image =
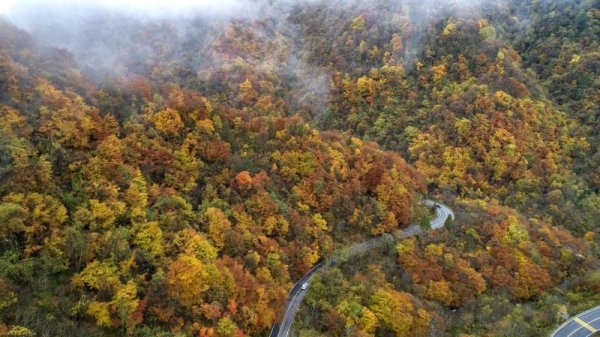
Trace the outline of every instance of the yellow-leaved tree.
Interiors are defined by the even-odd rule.
[[[182,254],[174,261],[170,264],[167,278],[169,295],[178,301],[182,306],[190,308],[195,305],[202,304],[202,294],[207,291],[209,287],[207,267],[204,263],[194,256]]]

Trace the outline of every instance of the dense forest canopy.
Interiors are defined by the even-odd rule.
[[[292,336],[545,336],[563,316],[599,304],[600,160],[600,0],[368,0],[230,1],[192,6],[183,0],[163,5],[39,1],[16,3],[0,18],[0,336],[190,336],[213,337],[266,336],[280,317],[292,284],[318,262],[350,244],[376,236],[399,233],[413,223],[427,223],[432,214],[420,201],[430,197],[450,204],[458,217],[439,231],[384,245],[377,250],[327,269],[313,282],[292,331]]]

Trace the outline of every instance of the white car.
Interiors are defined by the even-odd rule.
[[[302,290],[306,290],[308,288],[309,284],[307,283],[303,283],[301,287]]]

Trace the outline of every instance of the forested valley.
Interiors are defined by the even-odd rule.
[[[292,285],[316,264],[351,244],[381,236],[391,238],[411,225],[426,223],[434,216],[421,201],[432,198],[451,206],[457,217],[443,228],[396,242],[390,239],[379,248],[325,269],[310,285],[290,337],[548,336],[563,317],[600,304],[600,0],[502,0],[498,1],[406,0],[277,1],[249,0],[220,14],[198,12],[150,17],[106,9],[39,7],[32,21],[0,14],[0,336],[266,337],[281,317]]]

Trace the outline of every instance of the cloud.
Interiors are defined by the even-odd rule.
[[[17,4],[17,1],[13,0],[6,0],[1,2],[0,3],[0,15],[5,15],[9,13],[11,9],[15,7],[15,4]]]
[[[227,16],[246,12],[252,8],[253,1],[233,0],[119,0],[2,0],[0,3],[0,13],[10,18],[17,17],[25,13],[40,13],[46,10],[51,9],[57,11],[79,9],[83,8],[114,11],[123,12],[129,14],[137,14],[141,16],[159,18],[164,16],[185,15],[203,13],[211,15],[222,15]]]
[[[161,36],[156,39],[148,39],[144,48],[151,48],[154,40],[169,44],[174,50],[180,46],[173,45],[189,34],[196,34],[198,39],[207,39],[207,35],[211,33],[207,28],[208,22],[216,24],[234,19],[255,18],[262,10],[267,0],[0,0],[0,14],[18,27],[26,31],[43,44],[67,49],[74,55],[80,66],[106,70],[125,66],[119,61],[133,43],[143,44],[138,35],[145,30]],[[169,28],[163,31],[157,29],[164,21]],[[140,59],[140,64],[145,61]]]

